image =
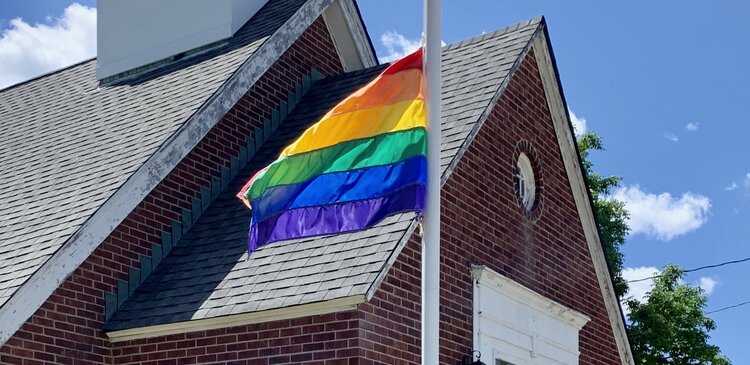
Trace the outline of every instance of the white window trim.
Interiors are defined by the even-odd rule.
[[[525,305],[568,324],[578,331],[591,320],[588,316],[545,297],[531,290],[507,277],[496,272],[484,266],[472,266],[471,271],[473,279],[474,296],[473,305],[473,336],[474,349],[481,350],[482,346],[481,342],[480,305],[481,286],[491,287],[496,291]],[[488,364],[494,364],[496,354],[482,354],[482,361]],[[501,356],[502,360],[514,363],[519,363],[519,359]],[[534,342],[532,339],[532,357],[534,357]],[[522,329],[516,329],[520,332],[526,332]],[[534,338],[534,333],[528,335]]]
[[[526,153],[520,152],[516,165],[517,169],[518,189],[517,193],[521,201],[523,207],[528,211],[532,210],[536,201],[536,178],[531,161]]]

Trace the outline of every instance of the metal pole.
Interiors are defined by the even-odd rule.
[[[426,99],[427,125],[427,165],[428,176],[427,193],[424,220],[424,233],[422,245],[422,311],[421,328],[422,336],[421,357],[423,365],[437,365],[439,361],[439,351],[440,263],[440,195],[441,181],[440,160],[441,130],[440,126],[441,92],[441,0],[424,0],[424,29],[425,37],[424,60],[424,88]]]

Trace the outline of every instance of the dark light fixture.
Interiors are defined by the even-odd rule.
[[[464,365],[487,365],[481,361],[481,352],[477,350],[475,350],[469,355],[465,355],[463,356],[461,364]],[[476,360],[473,360],[475,356],[476,353]]]

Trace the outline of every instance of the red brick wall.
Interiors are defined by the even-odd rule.
[[[220,329],[116,343],[113,352],[115,364],[157,364],[162,365],[212,363],[221,363],[257,365],[284,364],[293,363],[315,365],[340,365],[357,364],[358,346],[357,311],[345,312]]]
[[[170,221],[179,217],[181,208],[190,208],[190,201],[229,158],[238,153],[239,147],[291,88],[313,66],[325,74],[338,73],[342,70],[325,26],[319,19],[157,188],[127,218],[0,351],[0,363],[17,364],[57,363],[62,364],[173,364],[196,363],[272,364],[277,363],[327,364],[414,364],[419,362],[420,262],[419,239],[412,237],[372,300],[356,311],[110,344],[100,330],[104,315],[103,292],[114,292],[117,279],[125,279],[128,268],[137,264],[139,254],[147,254],[152,243],[158,243],[160,230],[168,230]],[[619,364],[616,347],[560,155],[533,54],[529,54],[444,189],[441,313],[441,363],[455,365],[472,350],[472,286],[468,265],[481,263],[560,303],[589,315],[593,319],[581,332],[581,364]],[[512,170],[520,140],[531,144],[543,182],[539,210],[531,216],[525,214],[514,193]]]
[[[404,248],[371,300],[360,307],[360,330],[361,364],[418,364],[420,360],[421,338],[420,322],[421,296],[420,244],[416,234]]]
[[[0,350],[0,364],[35,364],[44,362],[60,364],[110,364],[113,359],[112,347],[100,329],[104,319],[104,292],[116,292],[117,280],[126,280],[129,267],[138,267],[140,254],[149,254],[152,243],[160,243],[160,231],[170,229],[171,221],[180,218],[182,208],[190,209],[192,198],[199,196],[201,186],[209,186],[211,176],[218,176],[221,166],[229,166],[229,156],[239,155],[239,148],[252,133],[254,127],[261,127],[263,122],[294,87],[313,67],[325,75],[339,74],[343,70],[323,19],[318,19],[204,138],[179,164],[128,216],[93,253],[50,297],[44,304]]]
[[[441,304],[441,364],[459,365],[462,356],[471,352],[473,344],[472,299],[472,281],[469,270],[471,264],[484,265],[551,299],[590,316],[591,320],[582,330],[580,336],[580,364],[620,364],[619,355],[564,167],[534,56],[532,51],[526,58],[442,191]],[[392,364],[396,363],[415,364],[419,362],[420,310],[420,248],[417,237],[413,237],[397,260],[372,301],[361,307],[363,364],[379,363]],[[529,143],[535,151],[536,172],[541,172],[541,203],[532,214],[527,214],[521,206],[514,189],[513,172],[519,145]],[[483,359],[488,365],[492,359]]]

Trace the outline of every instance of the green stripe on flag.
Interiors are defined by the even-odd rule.
[[[260,174],[244,196],[250,201],[254,200],[267,189],[274,186],[299,183],[321,174],[337,172],[390,164],[407,159],[414,156],[426,154],[426,132],[424,128],[416,128],[407,130],[384,134],[370,138],[347,141],[325,148],[286,157],[271,163],[265,171]]]

